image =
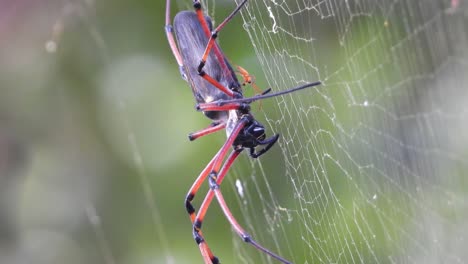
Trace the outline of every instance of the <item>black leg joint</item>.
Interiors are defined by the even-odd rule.
[[[241,103],[238,110],[242,113],[246,113],[250,111],[250,104],[246,103]]]
[[[193,233],[193,237],[195,241],[197,244],[198,245],[203,242],[204,242],[204,240],[198,232],[194,231]]]
[[[196,219],[193,225],[195,233],[196,231],[197,233],[199,229],[200,230],[202,225],[202,221],[201,221],[198,219]]]
[[[186,197],[186,201],[187,201],[191,202],[194,198],[196,196],[192,193],[188,194]]]
[[[215,190],[220,188],[219,184],[216,181],[217,178],[215,177],[210,177],[209,180],[209,186],[211,190]]]
[[[217,184],[217,172],[213,171],[212,171],[209,176],[208,182],[209,180],[209,186],[211,190],[219,189],[219,184]]]
[[[197,69],[198,72],[200,76],[204,76],[206,73],[202,70],[205,65],[205,61],[201,61]]]
[[[198,1],[194,0],[193,3],[194,1],[193,7],[197,10],[201,9],[201,3]]]
[[[202,63],[204,64],[200,63],[200,66],[198,66],[198,75],[200,75],[202,77],[206,75],[206,73],[203,69],[202,71],[203,66],[201,66],[206,64]]]
[[[194,213],[195,211],[194,207],[192,206],[191,201],[193,200],[194,196],[193,194],[189,194],[189,196],[188,194],[185,200],[185,206],[187,211],[190,215]]]
[[[186,207],[186,211],[187,209],[188,214],[193,215],[191,214],[195,213],[195,210],[191,203],[188,201],[186,201],[185,205]]]
[[[211,123],[210,126],[213,127],[218,125],[222,122],[218,121],[215,121]]]
[[[219,259],[217,257],[213,256],[212,260],[211,258],[212,264],[220,264]]]
[[[252,241],[252,240],[249,234],[243,234],[242,237],[243,241],[247,243],[251,243]]]
[[[216,39],[218,35],[218,32],[217,31],[213,31],[211,34],[211,37],[214,39]]]
[[[240,92],[234,91],[233,96],[234,99],[239,99],[243,98],[243,96]]]
[[[194,137],[193,139],[193,135],[191,132],[188,136],[189,141],[192,141],[196,139]]]

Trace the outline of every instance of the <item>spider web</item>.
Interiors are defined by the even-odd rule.
[[[462,6],[456,1],[256,1],[249,4],[242,13],[245,28],[251,40],[268,84],[275,89],[284,89],[317,80],[323,81],[322,87],[278,98],[265,115],[270,130],[281,134],[280,146],[282,163],[276,170],[267,170],[268,162],[252,161],[252,174],[236,184],[245,187],[239,195],[240,208],[250,230],[267,229],[254,233],[262,241],[269,241],[272,248],[295,263],[464,263],[468,257],[464,248],[468,234],[467,217],[467,99],[468,46],[466,5]],[[259,263],[239,241],[234,239],[241,263]],[[260,200],[261,204],[246,206],[252,200]],[[271,178],[284,178],[272,184]]]
[[[323,85],[292,94],[263,101],[260,108],[252,107],[255,116],[266,126],[268,135],[281,134],[280,140],[267,154],[254,161],[244,154],[237,160],[221,188],[240,223],[258,242],[294,263],[464,263],[468,257],[465,248],[468,232],[467,134],[468,10],[466,2],[453,0],[411,1],[255,1],[251,0],[234,20],[220,34],[219,42],[230,59],[255,75],[257,85],[278,91],[319,80]],[[1,148],[16,147],[4,140],[6,135],[29,152],[29,161],[15,160],[24,171],[24,185],[11,189],[9,180],[0,181],[2,203],[0,209],[0,231],[7,230],[20,238],[8,244],[9,238],[0,236],[0,263],[197,263],[202,260],[191,236],[191,227],[181,202],[186,190],[225,140],[224,132],[190,143],[185,141],[187,133],[207,125],[207,120],[193,110],[193,97],[180,77],[161,30],[164,4],[140,2],[128,4],[111,1],[65,1],[51,0],[38,4],[22,1],[0,4],[0,34],[10,41],[0,42],[0,78],[5,87],[0,98],[0,121],[12,135],[0,131]],[[278,263],[244,243],[229,227],[214,201],[205,220],[203,231],[215,254],[225,263]],[[234,8],[234,1],[209,0],[203,3],[216,25]],[[173,12],[191,8],[190,0],[173,1]],[[197,209],[207,190],[205,185],[194,202]],[[19,212],[17,216],[5,217],[4,208]],[[254,54],[241,53],[243,41]]]

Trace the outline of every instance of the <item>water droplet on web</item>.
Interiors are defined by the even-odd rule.
[[[240,180],[238,179],[236,179],[235,185],[237,189],[237,191],[242,198],[244,197],[244,193],[242,184]]]

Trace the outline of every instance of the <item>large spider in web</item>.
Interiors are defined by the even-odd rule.
[[[202,233],[201,228],[206,213],[214,197],[219,203],[225,216],[235,231],[244,241],[270,256],[284,263],[291,263],[258,243],[240,226],[232,214],[224,199],[220,189],[220,185],[235,160],[244,149],[248,149],[251,158],[258,158],[269,150],[279,138],[279,134],[266,138],[264,126],[257,121],[250,112],[250,103],[259,100],[285,94],[321,84],[318,82],[310,83],[277,93],[269,94],[270,88],[260,94],[249,98],[243,98],[241,86],[232,67],[216,42],[219,32],[240,10],[246,4],[247,0],[242,1],[226,19],[213,30],[210,17],[204,15],[201,4],[199,0],[193,0],[194,11],[181,11],[175,16],[172,28],[170,17],[170,0],[167,0],[165,29],[170,47],[177,61],[182,78],[188,82],[197,101],[196,110],[202,112],[214,122],[208,127],[188,135],[191,141],[223,129],[226,130],[227,140],[201,173],[190,188],[185,200],[185,206],[193,225],[193,237],[198,245],[204,260],[205,264],[214,264],[219,263],[218,258],[213,254]],[[192,202],[201,185],[207,178],[210,188],[197,214]],[[241,74],[244,79],[248,78],[248,73],[242,68]],[[259,146],[264,146],[259,150],[255,149]],[[227,155],[232,145],[233,150]]]

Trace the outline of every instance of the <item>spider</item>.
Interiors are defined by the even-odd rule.
[[[170,13],[170,0],[166,1],[166,12],[165,31],[171,49],[177,61],[182,78],[189,83],[197,103],[196,107],[197,111],[201,111],[213,122],[206,128],[189,134],[189,140],[194,140],[203,136],[225,129],[227,136],[227,140],[201,173],[190,188],[185,200],[185,206],[191,220],[193,229],[193,237],[199,248],[205,264],[216,264],[220,261],[212,252],[203,235],[201,229],[204,218],[213,198],[216,198],[225,216],[235,231],[243,240],[261,251],[283,263],[291,263],[256,242],[237,222],[226,203],[220,189],[220,185],[235,160],[244,149],[248,149],[251,158],[258,158],[269,150],[278,140],[279,134],[266,138],[264,126],[257,121],[250,112],[250,104],[255,101],[281,95],[314,86],[321,82],[310,83],[277,93],[269,94],[270,88],[260,94],[249,98],[243,98],[242,87],[237,78],[234,70],[216,42],[219,33],[224,27],[241,9],[246,4],[247,0],[243,0],[226,19],[213,30],[211,18],[204,15],[201,4],[199,0],[193,0],[194,11],[181,11],[174,18],[174,29],[171,24]],[[201,185],[207,178],[210,188],[197,213],[192,202]],[[252,82],[247,71],[239,67],[240,73],[243,77],[245,82]],[[259,146],[264,146],[259,150],[255,149]],[[233,150],[227,155],[232,145]]]

